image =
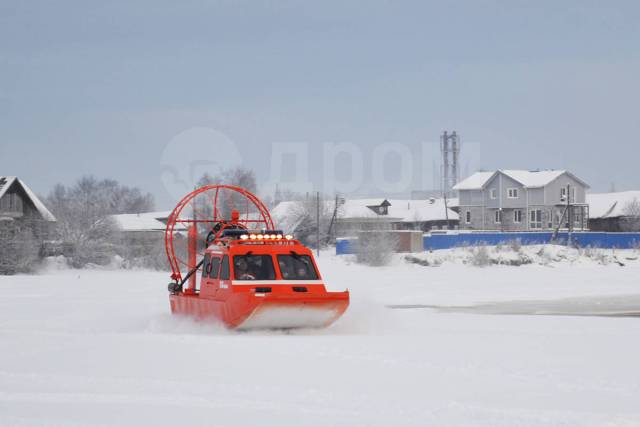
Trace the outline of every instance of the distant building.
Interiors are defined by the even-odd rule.
[[[117,214],[110,217],[119,231],[118,240],[120,251],[124,258],[133,264],[148,267],[162,268],[166,266],[166,258],[164,240],[167,220],[172,211],[152,212],[133,214]],[[175,242],[186,241],[186,227],[178,222],[175,227]],[[186,249],[186,244],[178,243],[178,251]]]
[[[640,191],[626,191],[624,192],[600,193],[587,194],[587,201],[589,205],[589,228],[593,231],[606,231],[610,232],[633,231],[638,231],[639,221],[637,207],[640,203]],[[636,209],[629,209],[635,204]]]
[[[111,217],[114,221],[118,229],[122,232],[129,235],[137,235],[141,234],[154,235],[164,235],[166,227],[166,222],[171,212],[147,212],[149,213],[125,214],[112,215]]]
[[[589,187],[586,183],[568,171],[560,170],[529,171],[521,170],[499,170],[488,172],[478,172],[458,183],[453,189],[458,191],[459,201],[455,208],[460,214],[460,229],[475,230],[523,231],[549,230],[557,227],[568,228],[570,220],[575,230],[588,230],[589,208],[586,202],[586,191]],[[571,206],[569,213],[563,217],[568,200]]]
[[[386,230],[410,230],[429,231],[433,229],[456,229],[458,224],[458,214],[445,206],[444,200],[433,198],[426,200],[376,199],[345,199],[340,201],[334,226],[336,237],[352,236],[361,231]],[[271,211],[277,228],[281,228],[287,232],[295,233],[303,220],[296,213],[297,201],[286,201],[280,203]],[[325,209],[332,212],[335,208],[335,201],[325,201]],[[455,198],[449,202],[455,204]]]
[[[51,223],[56,222],[56,218],[54,216],[24,182],[15,176],[0,176],[0,220],[31,221],[43,221]]]
[[[172,211],[152,212],[132,214],[124,214],[110,215],[120,233],[123,240],[128,244],[135,244],[153,242],[164,238],[166,228],[166,224]],[[177,223],[174,228],[175,233],[185,233],[187,229],[182,223]]]
[[[31,262],[42,256],[46,241],[52,234],[56,219],[43,203],[23,181],[14,176],[0,176],[0,274],[12,274],[20,271],[24,271]]]

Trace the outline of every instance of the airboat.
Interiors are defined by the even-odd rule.
[[[168,286],[171,313],[201,320],[220,321],[230,329],[282,329],[327,327],[343,315],[349,304],[349,291],[331,292],[327,290],[311,250],[292,236],[275,227],[269,211],[260,199],[246,189],[228,185],[209,185],[192,191],[180,201],[169,216],[165,232],[165,248],[171,270],[171,281]]]

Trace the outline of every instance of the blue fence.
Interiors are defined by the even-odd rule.
[[[472,232],[467,233],[425,234],[423,240],[425,250],[431,250],[446,249],[464,246],[507,244],[517,240],[523,245],[542,244],[552,243],[553,232]],[[616,248],[632,248],[640,246],[640,233],[577,232],[576,232],[571,235],[572,244],[579,247]],[[354,254],[356,238],[338,238],[336,242],[336,255]],[[560,232],[556,243],[565,244],[568,238],[568,233]]]
[[[355,242],[358,238],[337,238],[336,241],[336,254],[339,255],[353,254],[355,251]]]
[[[524,245],[552,243],[553,232],[497,232],[495,233],[476,233],[436,234],[424,236],[424,246],[426,250],[446,249],[456,247],[472,245],[491,245],[506,244],[517,240]],[[571,243],[576,246],[581,247],[616,248],[632,248],[640,245],[640,233],[618,233],[596,232],[576,232],[571,234]],[[568,233],[560,232],[556,243],[567,243]]]

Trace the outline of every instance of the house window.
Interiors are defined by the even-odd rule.
[[[521,223],[522,221],[522,212],[520,209],[516,209],[513,213],[514,213],[514,223]]]
[[[577,202],[576,195],[576,187],[572,187],[571,190],[572,190],[571,193],[572,202],[575,203]]]
[[[495,223],[498,224],[502,222],[502,211],[498,210],[496,210],[495,213]]]
[[[519,197],[518,190],[517,188],[509,188],[508,191],[507,197],[513,199],[515,199]]]
[[[566,187],[562,187],[560,191],[560,197],[561,201],[566,201],[567,195],[567,189]]]
[[[496,199],[497,197],[497,192],[495,188],[491,188],[493,189],[490,189],[490,199]]]
[[[533,228],[542,228],[542,210],[539,209],[535,209],[530,211],[530,227]]]
[[[471,223],[471,213],[470,211],[466,211],[465,221],[468,225],[469,224]]]

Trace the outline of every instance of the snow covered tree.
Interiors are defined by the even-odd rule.
[[[314,248],[317,246],[318,228],[318,202],[316,197],[306,197],[291,193],[290,197],[296,199],[283,219],[285,223],[294,226],[295,229],[285,231],[295,232],[295,237],[304,244]],[[321,195],[319,207],[319,220],[320,242],[321,246],[325,245],[328,240],[329,225],[333,214],[332,204],[328,202]]]
[[[113,180],[99,180],[90,176],[86,176],[79,179],[73,186],[69,187],[59,184],[55,186],[47,198],[48,205],[58,220],[56,229],[59,240],[73,247],[71,262],[74,267],[81,267],[89,263],[107,264],[116,252],[115,242],[116,227],[109,215],[128,213],[138,213],[153,210],[153,197],[149,194],[145,194],[137,188],[124,186]]]

